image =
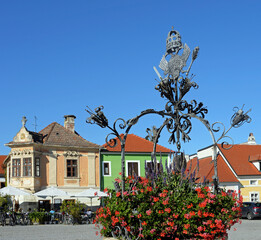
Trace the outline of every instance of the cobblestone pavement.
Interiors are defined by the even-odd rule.
[[[261,219],[249,220],[244,220],[246,219],[242,220],[242,224],[235,224],[231,229],[228,234],[228,239],[231,240],[260,240],[261,238]]]
[[[69,225],[57,224],[59,225],[53,224],[55,225],[41,225],[19,226],[3,226],[5,227],[0,226],[0,240],[58,240],[102,240],[102,236],[96,236],[96,231],[100,231],[93,224],[87,225]]]
[[[42,225],[20,226],[13,226],[15,227],[8,226],[0,227],[0,240],[62,240],[100,240],[104,239],[100,236],[96,236],[96,231],[100,231],[93,224],[87,225],[64,225]],[[228,234],[228,240],[261,240],[261,219],[256,220],[242,220],[242,224],[235,224],[231,229]],[[233,230],[236,229],[236,231]]]

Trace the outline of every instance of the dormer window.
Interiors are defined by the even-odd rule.
[[[250,180],[250,185],[257,185],[258,181],[257,183],[257,180]]]

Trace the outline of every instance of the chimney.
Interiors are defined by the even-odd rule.
[[[77,118],[73,115],[65,115],[64,118],[65,118],[64,123],[64,127],[69,130],[73,132],[74,134],[75,132],[75,118]]]
[[[251,145],[256,145],[255,137],[254,137],[253,133],[250,133],[248,139],[248,144]]]

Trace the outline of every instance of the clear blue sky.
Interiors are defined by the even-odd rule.
[[[260,66],[261,49],[260,45],[261,33],[261,1],[220,0],[216,1],[177,1],[169,0],[163,1],[143,0],[119,1],[110,0],[91,1],[83,0],[71,1],[62,0],[28,1],[0,1],[0,77],[1,83],[0,154],[8,154],[10,149],[3,144],[10,142],[21,127],[22,116],[28,117],[27,128],[34,132],[34,117],[37,117],[37,132],[53,122],[57,122],[63,125],[63,115],[74,114],[76,118],[76,131],[87,140],[101,145],[109,131],[90,124],[84,123],[88,115],[85,111],[86,105],[94,108],[104,104],[104,111],[111,124],[120,116],[126,120],[135,116],[145,109],[152,108],[159,110],[164,109],[165,101],[154,88],[157,77],[153,70],[153,66],[158,66],[162,56],[165,52],[165,40],[172,26],[181,33],[182,41],[192,49],[196,46],[200,47],[199,55],[190,72],[196,75],[194,79],[199,85],[199,90],[192,90],[185,99],[202,101],[209,111],[206,117],[210,122],[221,121],[228,127],[233,111],[233,107],[245,105],[245,110],[251,109],[252,122],[237,129],[232,129],[229,135],[238,143],[245,142],[250,132],[254,133],[257,142],[261,144],[261,107],[259,102],[261,81]],[[202,125],[194,121],[190,144],[183,145],[182,150],[189,154],[212,143],[209,134]],[[163,119],[146,117],[133,128],[132,133],[145,137],[147,128],[162,123]],[[166,132],[159,143],[171,149],[176,149],[167,142],[168,136]]]

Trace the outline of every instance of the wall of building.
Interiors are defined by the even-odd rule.
[[[116,178],[120,178],[122,177],[118,174],[121,172],[121,155],[119,154],[101,154],[101,164],[100,168],[101,174],[101,189],[108,188],[114,188],[113,184]],[[140,176],[145,176],[145,161],[149,162],[150,160],[151,162],[151,156],[150,154],[146,155],[136,154],[126,154],[125,157],[125,174],[127,174],[127,162],[131,161],[138,162],[139,164],[140,172]],[[111,175],[109,176],[104,176],[103,173],[103,162],[110,162],[111,170]],[[169,162],[168,155],[162,155],[163,166],[165,169],[165,161]],[[158,154],[157,158],[160,162],[160,157]]]

